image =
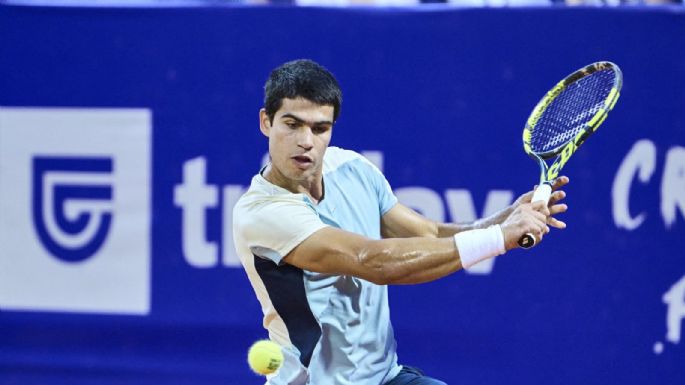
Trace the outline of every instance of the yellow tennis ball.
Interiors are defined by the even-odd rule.
[[[284,359],[283,354],[279,345],[269,340],[261,340],[254,343],[250,348],[248,354],[248,362],[251,369],[256,373],[264,375],[270,374],[279,369]]]

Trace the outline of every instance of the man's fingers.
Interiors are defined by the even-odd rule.
[[[551,231],[551,227],[562,229],[566,228],[566,223],[555,218],[552,216],[561,213],[566,212],[568,208],[567,204],[557,203],[566,197],[566,193],[558,189],[569,183],[569,177],[563,176],[556,179],[552,185],[554,192],[552,193],[548,202],[541,201],[535,202],[529,202],[533,195],[533,191],[524,194],[517,200],[517,204],[521,205],[517,207],[518,225],[520,230],[527,229],[526,233],[530,233],[534,235],[538,242],[542,241],[543,237]]]
[[[558,177],[553,181],[552,186],[553,191],[558,189],[569,183],[570,179],[566,176],[561,176],[559,177]]]
[[[539,223],[544,224],[546,223],[548,216],[541,212],[537,211],[533,211],[532,214],[533,216]]]
[[[548,225],[558,229],[562,229],[566,228],[566,223],[562,221],[556,219],[552,217],[550,217],[547,219],[547,223]]]
[[[565,198],[566,197],[566,193],[564,191],[560,190],[553,192],[552,195],[550,197],[549,204],[550,206]]]
[[[538,242],[541,242],[545,235],[546,234],[549,232],[549,228],[546,226],[541,227],[539,230],[534,232],[535,236],[536,237]]]
[[[518,203],[523,203],[523,204],[531,202],[534,191],[534,188],[533,191],[530,191],[520,196],[517,200]]]
[[[545,233],[547,227],[546,222],[547,224],[547,216],[540,212],[536,211],[531,211],[528,220],[528,225],[532,232],[540,234]]]
[[[549,216],[550,214],[549,208],[548,208],[546,203],[542,201],[537,201],[539,202],[533,202],[531,207],[533,210],[546,216]]]
[[[533,235],[538,242],[542,241],[543,237],[551,231],[551,227],[560,228],[566,227],[566,224],[550,216],[550,209],[557,213],[566,211],[566,206],[561,204],[548,207],[545,202],[534,202],[522,204],[516,208],[515,212],[510,218],[517,229],[516,233],[523,234],[529,233]]]
[[[558,189],[569,183],[569,178],[565,176],[561,176],[552,181],[552,188],[553,192],[550,198],[549,203],[551,205],[566,197],[566,193],[562,191],[557,192]],[[523,194],[517,199],[516,204],[520,204],[531,203],[532,198],[534,194],[538,187],[538,185],[534,185],[532,190]]]
[[[551,216],[561,213],[565,212],[568,210],[568,206],[565,204],[558,204],[550,207],[549,210]]]

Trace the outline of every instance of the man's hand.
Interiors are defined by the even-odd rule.
[[[549,209],[542,201],[533,203],[520,203],[501,225],[501,228],[503,233],[506,251],[518,247],[518,240],[525,234],[530,233],[534,235],[539,243],[542,240],[543,236],[550,231],[546,223],[549,216]]]
[[[547,224],[558,229],[564,229],[567,225],[563,222],[558,220],[553,216],[567,211],[568,207],[567,205],[559,202],[566,197],[566,193],[562,190],[560,188],[569,183],[569,178],[565,176],[556,178],[552,186],[553,191],[548,204],[549,211],[550,213],[547,219]]]
[[[506,250],[518,247],[517,242],[520,237],[527,233],[533,233],[539,242],[546,233],[549,232],[549,226],[560,229],[564,229],[567,225],[563,222],[555,218],[556,215],[567,211],[567,205],[560,202],[566,197],[566,193],[559,189],[569,183],[569,178],[564,175],[555,179],[552,185],[553,192],[546,207],[542,202],[530,203],[535,189],[520,196],[512,205],[512,212],[501,225],[504,233]],[[544,226],[543,230],[539,226],[538,220],[541,220]],[[530,230],[522,230],[528,228]],[[514,236],[518,233],[518,237]]]

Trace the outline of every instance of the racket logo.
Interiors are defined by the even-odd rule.
[[[571,141],[565,145],[556,161],[550,166],[548,170],[547,175],[548,180],[552,180],[558,176],[559,172],[582,143],[586,137],[586,133],[583,131],[576,135],[573,141]]]
[[[113,162],[111,158],[97,158],[49,157],[35,156],[32,161],[32,213],[35,229],[42,244],[52,255],[63,261],[71,263],[84,261],[95,254],[106,240],[112,223],[113,200]]]

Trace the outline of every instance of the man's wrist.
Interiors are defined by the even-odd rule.
[[[484,229],[471,230],[457,233],[453,236],[461,261],[462,267],[468,268],[482,261],[502,254],[506,251],[505,246],[503,233],[500,225],[496,224]]]

